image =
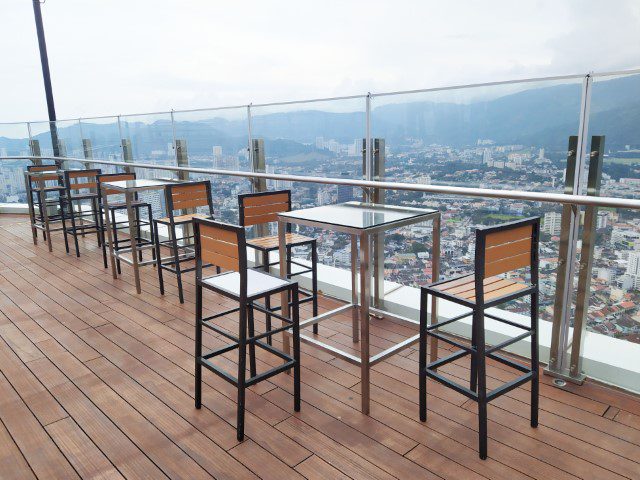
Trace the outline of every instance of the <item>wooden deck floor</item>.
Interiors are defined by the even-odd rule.
[[[562,390],[551,386],[548,377],[542,377],[539,429],[531,429],[528,422],[528,393],[524,386],[489,405],[489,460],[482,461],[477,457],[476,410],[465,398],[430,382],[427,424],[418,422],[417,351],[411,348],[373,368],[371,416],[360,414],[358,369],[319,351],[303,345],[302,370],[302,411],[293,413],[291,376],[280,375],[251,389],[247,397],[246,441],[235,441],[235,389],[205,370],[204,409],[196,411],[193,405],[193,286],[188,284],[185,306],[179,304],[172,275],[166,275],[169,285],[166,297],[159,296],[154,268],[144,268],[142,295],[136,295],[129,267],[116,282],[103,267],[93,236],[81,242],[82,258],[64,254],[61,238],[54,238],[54,254],[47,253],[45,244],[34,247],[25,217],[1,215],[0,224],[0,479],[144,478],[153,479],[247,478],[462,479],[470,478],[603,479],[640,478],[640,399],[590,383]],[[371,343],[380,349],[412,332],[411,328],[387,320],[373,321]],[[346,348],[352,347],[347,317],[321,323],[321,335]],[[490,387],[513,376],[507,369],[492,363],[488,369]],[[463,378],[469,374],[467,362],[458,362],[447,367],[448,374]],[[212,295],[205,297],[205,306],[213,312],[227,302]],[[277,359],[260,354],[259,369],[275,363]],[[220,338],[207,333],[206,342],[210,348],[221,343]],[[221,324],[233,329],[234,318],[223,318]],[[233,367],[233,355],[220,362]],[[323,299],[323,308],[333,306],[332,300]]]

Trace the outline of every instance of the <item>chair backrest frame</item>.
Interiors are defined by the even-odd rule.
[[[277,214],[281,212],[287,212],[291,210],[291,190],[290,189],[262,192],[248,193],[238,195],[239,211],[239,222],[241,226],[246,227],[257,225],[261,225],[277,221]],[[291,225],[287,223],[287,231],[291,231]]]
[[[53,180],[57,181],[59,185],[62,185],[63,183],[62,175],[58,172],[59,168],[56,164],[50,164],[46,165],[27,165],[27,174],[29,179],[29,183],[31,187],[32,182],[36,182],[41,185],[44,182]],[[36,178],[30,175],[37,172],[38,176]],[[49,174],[44,172],[53,172]]]
[[[70,197],[72,191],[78,191],[84,189],[95,190],[96,194],[98,191],[98,182],[97,178],[101,173],[101,169],[86,169],[82,170],[64,170],[65,189]],[[83,182],[72,183],[72,179],[87,179],[87,181]]]
[[[195,218],[194,223],[196,267],[196,282],[201,282],[203,264],[212,264],[225,269],[235,271],[240,274],[240,291],[241,297],[246,298],[247,294],[247,254],[245,230],[242,226],[234,225],[209,219]]]
[[[174,224],[174,210],[181,210],[194,209],[197,207],[207,206],[209,210],[209,215],[213,217],[214,213],[211,190],[211,182],[208,180],[193,182],[183,182],[165,185],[165,202],[168,216],[171,223]],[[203,192],[206,197],[205,199],[202,198]],[[184,199],[179,199],[180,196],[184,196]],[[204,192],[201,190],[204,186]]]
[[[475,261],[475,297],[478,304],[484,303],[484,279],[490,277],[529,267],[531,279],[531,284],[537,287],[539,280],[539,251],[540,217],[531,217],[525,219],[487,227],[481,227],[476,230]]]
[[[98,174],[96,178],[97,186],[98,198],[101,205],[103,197],[110,195],[121,195],[124,193],[121,191],[111,190],[103,188],[102,183],[105,182],[110,182],[128,180],[134,180],[138,177],[135,172],[124,172],[120,173],[114,173]],[[138,193],[136,191],[134,197],[137,201],[138,198]]]

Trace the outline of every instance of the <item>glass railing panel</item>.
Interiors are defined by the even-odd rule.
[[[84,118],[79,121],[79,126],[81,133],[81,138],[88,141],[87,145],[89,154],[96,160],[113,161],[121,162],[123,160],[120,131],[117,117],[97,117],[95,118]],[[100,167],[104,173],[115,173],[118,167],[102,165]]]
[[[174,112],[175,139],[186,144],[187,157],[190,167],[198,168],[242,171],[251,172],[251,164],[249,154],[249,128],[247,106],[229,108]],[[238,207],[237,194],[251,192],[251,180],[244,177],[210,175],[191,172],[189,178],[193,181],[210,180],[212,184],[212,196],[216,219],[238,224]]]
[[[583,367],[586,374],[613,383],[620,384],[619,371],[599,367],[599,363],[605,363],[610,355],[612,361],[620,361],[624,356],[624,352],[635,352],[635,359],[640,353],[640,211],[627,209],[606,209],[600,208],[596,216],[594,249],[586,321],[587,334],[582,353],[585,359]],[[590,143],[592,135],[604,136],[604,152],[600,196],[640,199],[640,131],[637,127],[640,116],[640,74],[617,76],[595,76],[593,80],[588,128],[587,152],[591,150]],[[602,349],[602,345],[609,345],[608,349]],[[640,390],[640,382],[636,389]]]
[[[529,82],[387,95],[376,95],[372,97],[371,137],[385,139],[385,180],[412,183],[559,193],[563,191],[569,136],[578,134],[583,78]],[[542,216],[540,300],[542,320],[552,321],[559,245],[560,207],[549,204],[511,200],[466,198],[458,196],[432,195],[406,191],[386,191],[386,202],[437,208],[442,211],[441,279],[473,270],[475,227],[501,223],[531,216]],[[425,229],[422,238],[411,229],[403,229],[385,237],[385,258],[391,259],[389,266],[398,260],[413,267],[386,269],[385,279],[414,286],[431,281],[432,271],[429,253],[431,246],[430,229]],[[527,315],[529,300],[525,299],[503,305],[503,309]]]
[[[267,172],[305,176],[356,179],[363,179],[363,140],[366,136],[366,97],[362,97],[311,102],[298,102],[282,105],[252,106],[252,137],[263,139]],[[359,188],[311,183],[267,180],[268,189],[292,189],[292,206],[295,209],[362,199],[362,192]],[[294,230],[306,235],[322,239],[318,243],[318,256],[321,263],[348,269],[348,257],[349,239],[347,235],[295,225]],[[310,252],[300,248],[298,254],[310,256]],[[270,232],[275,235],[275,225]]]
[[[176,166],[173,129],[171,113],[166,113],[135,115],[124,115],[120,117],[121,138],[131,146],[125,145],[123,149],[131,148],[130,157],[134,163],[140,163],[172,166]],[[143,169],[137,169],[139,178],[171,177],[170,173],[159,170]]]
[[[26,203],[26,197],[24,177],[23,173],[27,166],[32,163],[28,160],[2,160],[0,163],[0,203]],[[27,156],[31,155],[29,147],[29,135],[28,128],[26,123],[8,123],[4,124],[0,124],[0,157],[17,156]]]
[[[56,134],[58,139],[59,149],[59,155],[65,157],[80,158],[84,158],[84,154],[82,140],[82,130],[80,120],[63,120],[56,122]],[[85,168],[85,164],[82,162],[76,162],[70,161],[66,163],[68,168]]]

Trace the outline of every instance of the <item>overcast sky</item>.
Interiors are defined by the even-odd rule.
[[[441,0],[338,1],[283,0],[279,1],[205,0],[47,0],[42,8],[58,118],[231,105],[418,88],[519,78],[635,68],[640,66],[640,0],[445,1]],[[0,121],[46,120],[47,116],[31,0],[0,0]]]

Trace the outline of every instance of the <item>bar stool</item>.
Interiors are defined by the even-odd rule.
[[[62,176],[58,171],[58,165],[52,164],[50,165],[29,165],[25,174],[25,181],[27,192],[27,198],[34,245],[37,245],[37,234],[38,230],[42,231],[43,238],[48,244],[49,251],[52,251],[52,246],[50,238],[51,231],[58,231],[64,229],[61,227],[51,229],[50,222],[60,222],[64,213],[64,193],[65,189]],[[54,206],[59,206],[59,211],[51,215],[46,214],[45,209]],[[48,198],[47,193],[57,193],[57,197],[53,198]],[[65,243],[68,251],[67,239],[65,235]],[[38,209],[37,215],[35,209],[36,205]]]
[[[201,387],[203,366],[220,376],[237,387],[237,439],[242,442],[244,435],[245,389],[284,371],[294,370],[294,411],[300,411],[300,351],[298,283],[248,268],[244,227],[199,218],[194,221],[196,258],[196,312],[195,353],[195,408],[201,409]],[[283,326],[260,334],[254,332],[254,309],[265,313],[269,312],[254,302],[259,299],[288,290],[291,295],[291,318],[286,318],[278,314],[270,313],[283,322]],[[239,307],[203,318],[203,287],[238,302]],[[238,348],[238,369],[237,378],[210,362],[212,358]],[[230,340],[232,343],[206,353],[202,351],[202,327],[208,328]],[[293,338],[293,357],[261,340],[291,329]],[[256,367],[256,346],[282,359],[284,363],[258,374]],[[210,323],[215,319],[239,311],[238,337]],[[219,265],[229,270],[203,279],[202,272],[203,262]],[[250,377],[246,379],[246,360],[247,346],[249,347],[250,367]]]
[[[285,237],[287,256],[287,279],[306,273],[311,273],[312,288],[310,292],[300,289],[301,293],[306,296],[299,303],[312,302],[313,316],[318,316],[317,257],[317,241],[313,238],[291,232],[291,224],[288,224]],[[238,196],[239,206],[239,217],[240,225],[246,227],[257,225],[263,225],[277,221],[277,213],[291,211],[291,190],[286,190],[242,194]],[[270,252],[278,251],[279,247],[278,235],[247,239],[247,245],[262,253],[261,265],[254,267],[268,272],[271,266],[278,265],[278,261],[270,262],[269,257]],[[292,247],[309,245],[311,249],[311,268],[294,260],[292,256]],[[279,311],[280,307],[270,308],[270,297],[265,297],[265,309],[272,311]],[[266,318],[267,331],[271,326],[271,316],[267,313]],[[292,264],[303,269],[292,274]],[[318,323],[313,325],[313,333],[318,334]],[[269,336],[268,341],[272,341]]]
[[[180,303],[184,303],[182,280],[182,273],[194,271],[196,267],[181,268],[181,263],[194,259],[193,227],[194,219],[199,218],[212,218],[214,214],[211,193],[211,181],[201,181],[173,184],[168,184],[165,188],[165,197],[167,216],[153,221],[154,225],[154,236],[156,247],[156,262],[160,288],[160,292],[164,295],[163,269],[176,274]],[[158,224],[167,226],[169,236],[168,240],[160,241],[158,230]],[[160,246],[168,247],[171,251],[172,255],[163,259],[160,253]],[[195,211],[196,207],[204,207],[207,212],[203,214]],[[176,226],[181,226],[181,236],[178,237]],[[178,214],[175,214],[175,210],[184,210]]]
[[[132,180],[136,180],[136,173],[113,173],[109,174],[101,174],[97,176],[98,190],[98,201],[100,208],[100,213],[103,259],[105,268],[108,268],[106,243],[105,238],[105,228],[103,215],[110,215],[114,248],[115,251],[126,248],[130,238],[118,239],[118,231],[128,229],[128,220],[124,220],[119,222],[115,219],[117,210],[126,210],[126,204],[124,200],[118,202],[108,201],[109,211],[105,211],[103,203],[103,197],[109,195],[122,195],[122,192],[103,188],[102,182],[110,182]],[[154,242],[152,209],[150,203],[139,200],[136,192],[134,201],[132,205],[136,213],[136,221],[137,233],[136,240],[139,245],[147,245]],[[150,239],[143,238],[141,234],[141,226],[150,226]],[[143,220],[140,215],[140,211],[146,209],[148,217],[147,221]],[[121,271],[120,260],[116,259],[117,271],[119,275]],[[155,261],[155,249],[152,249],[152,257]],[[142,251],[139,251],[139,259],[142,260]]]
[[[101,173],[101,169],[88,169],[84,170],[64,170],[65,202],[68,211],[62,216],[63,228],[65,236],[65,243],[67,234],[71,234],[74,239],[76,257],[80,256],[78,240],[78,234],[83,236],[88,232],[95,232],[97,237],[98,246],[102,245],[101,237],[102,233],[101,222],[99,218],[100,214],[100,209],[98,203],[98,191],[97,176]],[[89,200],[90,212],[86,214],[83,210],[83,200]],[[93,218],[93,223],[85,223],[86,217]],[[67,227],[66,220],[71,220],[71,227]],[[79,206],[79,211],[75,213],[74,206]],[[66,252],[69,253],[68,243]],[[78,219],[81,225],[76,224]]]
[[[492,400],[531,380],[531,427],[538,427],[539,366],[538,361],[538,253],[540,217],[534,218],[476,229],[475,268],[474,273],[434,283],[421,288],[419,363],[419,401],[420,421],[426,421],[426,378],[431,378],[477,402],[479,415],[479,455],[482,460],[487,458],[487,404]],[[530,327],[485,312],[484,310],[524,296],[531,296]],[[427,326],[427,300],[429,294],[469,308],[471,312]],[[499,362],[523,373],[515,379],[491,391],[486,392],[486,357]],[[522,329],[524,333],[487,348],[485,342],[485,317]],[[438,368],[467,355],[471,355],[470,388],[454,382],[436,372]],[[438,328],[472,315],[472,337],[470,347],[439,333]],[[530,336],[531,348],[531,369],[495,352],[500,350]],[[429,335],[461,349],[445,357],[426,364],[426,346]],[[526,283],[499,277],[499,275],[526,268],[530,269],[530,282]]]

